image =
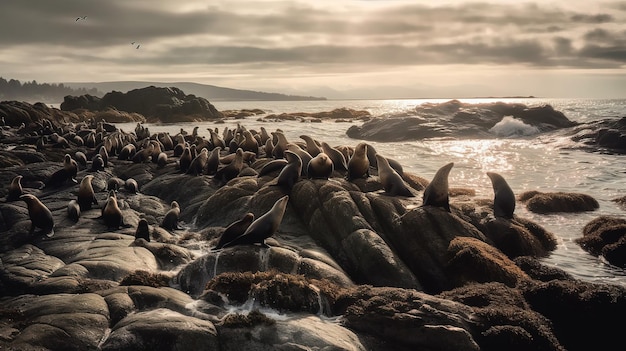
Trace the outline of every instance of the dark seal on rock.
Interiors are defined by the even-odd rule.
[[[499,174],[491,172],[487,172],[487,174],[491,180],[494,192],[494,201],[493,208],[495,217],[501,217],[509,219],[513,219],[513,214],[515,209],[516,201],[514,193],[504,178]]]
[[[23,189],[21,183],[21,179],[24,178],[20,175],[16,175],[18,176],[14,177],[8,189],[8,194],[6,200],[7,202],[19,200],[20,196],[24,194]]]
[[[272,208],[262,216],[252,222],[243,234],[222,246],[225,247],[229,247],[237,245],[255,244],[258,243],[267,246],[264,241],[275,233],[282,221],[289,198],[289,196],[284,196],[276,201]]]
[[[254,219],[254,213],[247,213],[239,220],[234,222],[227,227],[222,234],[217,244],[212,250],[218,250],[222,248],[225,244],[230,242],[245,233],[248,227],[250,226]]]
[[[160,226],[165,229],[169,231],[174,230],[180,230],[181,228],[178,223],[180,214],[180,207],[177,201],[171,201],[171,207],[165,215]]]
[[[386,158],[378,154],[375,155],[377,163],[379,179],[385,191],[390,195],[395,196],[399,195],[400,196],[412,197],[414,196],[404,182],[401,176],[391,167]]]
[[[307,166],[307,174],[308,178],[313,179],[327,179],[332,176],[334,170],[334,166],[332,161],[328,155],[323,152],[319,152],[317,155],[310,160]]]
[[[439,169],[432,180],[424,190],[423,199],[423,206],[429,206],[442,207],[450,213],[449,198],[449,193],[448,176],[454,164],[455,163],[449,163]]]
[[[41,233],[51,237],[54,235],[54,222],[51,211],[35,196],[31,194],[25,194],[20,196],[20,199],[24,201],[27,205],[28,209],[29,217],[31,221],[31,227],[29,232],[32,236],[36,227],[42,229]]]
[[[80,209],[83,211],[91,209],[93,204],[97,205],[98,204],[97,200],[95,196],[94,190],[91,182],[94,177],[93,175],[85,175],[81,181],[78,192],[77,198]]]
[[[142,218],[138,221],[137,228],[135,234],[135,239],[143,239],[149,242],[150,242],[150,235],[148,221]]]

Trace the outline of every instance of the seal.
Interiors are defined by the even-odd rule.
[[[323,152],[321,152],[311,159],[307,165],[307,177],[311,179],[328,179],[332,174],[334,170],[334,166],[332,160]]]
[[[289,198],[288,194],[286,195],[276,201],[270,210],[252,222],[242,235],[223,245],[224,248],[237,245],[256,244],[258,243],[266,247],[270,247],[265,242],[265,240],[273,235],[281,224]]]
[[[108,167],[109,153],[104,145],[102,145],[99,149],[99,150],[98,154],[102,157],[103,163],[103,167]]]
[[[213,175],[213,180],[221,186],[238,176],[242,169],[244,164],[243,158],[244,156],[244,152],[242,148],[238,148],[232,161],[227,165],[217,170],[214,176]]]
[[[143,239],[147,241],[148,242],[150,242],[150,233],[149,226],[147,220],[142,218],[138,222],[135,234],[135,239]]]
[[[87,166],[87,159],[86,154],[80,151],[76,151],[74,155],[74,160],[84,168],[88,167]]]
[[[193,159],[191,153],[191,148],[189,147],[185,147],[182,154],[179,159],[179,168],[181,172],[182,173],[186,173]]]
[[[102,210],[102,218],[105,224],[109,230],[115,230],[119,229],[119,227],[124,225],[122,212],[118,205],[117,199],[113,190],[110,190],[108,198],[105,205]]]
[[[168,158],[166,153],[164,152],[160,152],[157,157],[157,167],[160,168],[164,168],[167,164],[167,162]]]
[[[377,169],[378,169],[377,161],[376,158],[377,152],[374,147],[374,146],[368,143],[367,144],[367,156],[371,166]],[[385,157],[391,167],[402,177],[403,175],[403,168],[399,162],[393,159],[386,157]]]
[[[118,155],[118,160],[132,160],[135,155],[136,151],[136,148],[134,144],[127,144],[123,146]]]
[[[137,181],[132,178],[128,178],[125,182],[124,184],[124,188],[130,193],[132,193],[134,194],[138,192],[138,186],[139,188]]]
[[[493,209],[495,217],[501,217],[512,220],[516,204],[515,196],[512,190],[504,178],[499,174],[492,172],[486,172],[491,181],[494,192]]]
[[[260,171],[258,173],[258,177],[261,177],[269,174],[275,171],[282,170],[288,163],[288,161],[284,159],[276,159],[268,162],[264,164]]]
[[[96,154],[92,159],[91,170],[92,172],[103,171],[104,169],[104,160],[101,155],[102,154]]]
[[[455,163],[448,163],[438,170],[432,180],[425,189],[423,195],[423,206],[431,206],[442,207],[450,213],[449,198],[448,176],[454,164]]]
[[[345,157],[343,153],[337,149],[332,147],[328,144],[326,142],[322,142],[321,144],[323,152],[330,158],[333,163],[335,170],[342,172],[347,171],[347,163]]]
[[[302,170],[302,159],[296,153],[289,150],[285,150],[284,155],[288,163],[280,172],[277,178],[277,185],[282,187],[286,189],[287,191],[291,191],[294,184],[299,180]]]
[[[183,229],[179,225],[180,207],[177,201],[171,201],[171,208],[167,212],[164,217],[160,225],[163,228],[169,231]]]
[[[31,236],[34,232],[35,228],[41,228],[40,234],[44,234],[48,237],[52,237],[54,234],[54,222],[51,211],[35,196],[31,194],[24,194],[19,197],[27,204],[30,221],[31,219],[31,226],[29,232]]]
[[[348,162],[348,169],[347,173],[346,178],[349,181],[360,178],[369,177],[369,168],[370,164],[367,155],[367,144],[363,142],[357,144],[354,153]]]
[[[300,158],[302,162],[303,167],[301,167],[301,175],[306,177],[307,175],[307,167],[306,167],[312,158],[313,158],[311,154],[310,154],[299,146],[297,144],[289,143],[287,146],[287,150],[288,150],[297,154]]]
[[[381,155],[377,154],[375,157],[377,161],[379,179],[384,188],[385,192],[392,196],[399,196],[414,197],[414,195],[409,189],[404,182],[402,178],[390,165],[387,159]]]
[[[20,175],[16,175],[12,180],[9,186],[6,201],[7,202],[15,201],[20,199],[20,196],[24,194],[23,188],[21,184],[21,179],[24,177]]]
[[[279,131],[274,131],[276,132],[272,132],[272,134],[276,139],[272,152],[272,156],[277,159],[284,158],[284,153],[287,148],[288,141],[283,133]]]
[[[254,220],[254,213],[246,213],[241,219],[236,221],[232,223],[225,229],[220,238],[217,244],[212,250],[218,250],[222,248],[226,243],[230,242],[244,233]]]
[[[80,207],[77,201],[77,200],[72,199],[74,200],[70,200],[68,204],[67,209],[68,218],[69,218],[75,222],[78,222],[80,215]]]
[[[107,190],[112,190],[119,191],[119,189],[125,185],[125,181],[118,177],[112,176],[107,182]]]
[[[215,147],[211,152],[208,157],[206,164],[206,173],[209,175],[214,175],[217,171],[219,167],[220,161],[220,157],[221,147]]]
[[[78,164],[69,154],[65,154],[64,157],[64,168],[68,174],[73,183],[78,183],[76,179],[77,174],[78,170]]]
[[[259,146],[258,142],[251,132],[247,130],[243,130],[243,140],[240,142],[238,146],[242,148],[245,151],[254,152],[257,156],[259,152]]]
[[[197,176],[197,175],[201,175],[204,173],[204,169],[208,160],[208,150],[204,147],[199,154],[192,160],[186,172],[186,174]]]
[[[83,177],[80,184],[77,197],[77,201],[79,205],[80,211],[85,211],[91,209],[93,204],[97,205],[98,203],[94,191],[92,184],[93,175],[88,174]]]
[[[320,145],[313,138],[308,135],[300,135],[301,139],[305,140],[306,144],[306,151],[313,157],[317,156],[319,153],[323,152]]]

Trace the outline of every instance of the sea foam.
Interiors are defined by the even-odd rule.
[[[538,128],[534,126],[527,124],[522,121],[511,116],[505,116],[502,120],[493,126],[489,131],[489,132],[501,137],[522,136],[529,136],[537,134],[540,132]]]

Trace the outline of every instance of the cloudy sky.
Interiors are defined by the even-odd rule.
[[[233,88],[343,98],[460,97],[527,95],[547,97],[626,97],[626,1],[596,0],[548,0],[533,2],[508,1],[414,0],[295,0],[291,1],[269,0],[2,0],[0,6],[0,77],[25,81],[50,82],[96,82],[126,80],[165,82],[187,81]]]

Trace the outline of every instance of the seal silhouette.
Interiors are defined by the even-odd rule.
[[[241,219],[236,221],[232,223],[225,229],[220,238],[217,244],[212,250],[218,250],[222,248],[225,244],[230,242],[244,233],[254,220],[254,213],[246,213]]]
[[[286,189],[287,191],[291,191],[294,184],[299,180],[302,170],[302,159],[294,152],[287,150],[284,151],[284,156],[288,162],[286,166],[283,167],[277,178],[277,185],[282,187]]]
[[[143,239],[149,242],[150,242],[150,237],[149,226],[147,220],[142,218],[138,222],[135,234],[135,239]]]
[[[367,155],[367,144],[363,142],[357,144],[355,148],[354,153],[348,162],[348,170],[346,178],[350,181],[352,180],[369,176],[369,168],[370,164]]]
[[[85,211],[91,209],[92,205],[97,205],[98,203],[94,191],[92,184],[93,175],[88,174],[83,177],[80,184],[77,196],[77,200],[79,207],[81,211]]]
[[[24,194],[23,188],[21,184],[21,179],[24,177],[20,175],[16,175],[12,180],[9,186],[6,201],[8,202],[15,201],[20,199],[20,196]]]
[[[165,215],[162,221],[160,226],[165,229],[169,231],[183,229],[179,225],[180,207],[177,201],[172,201],[169,209]]]
[[[31,194],[24,194],[19,197],[27,204],[29,216],[31,223],[29,234],[33,234],[36,227],[41,229],[40,233],[44,234],[48,237],[52,237],[54,234],[54,220],[51,212],[37,197]]]
[[[224,248],[237,245],[258,244],[268,247],[265,243],[265,240],[273,235],[281,224],[289,198],[288,194],[286,195],[276,201],[270,210],[252,222],[242,235],[223,245]]]
[[[512,190],[504,178],[499,174],[492,172],[486,172],[491,181],[494,192],[494,201],[493,205],[494,215],[497,217],[501,217],[509,219],[512,219],[516,204],[515,196]]]
[[[67,208],[67,212],[68,218],[69,218],[75,222],[77,222],[79,219],[81,213],[80,210],[80,206],[77,201],[77,200],[73,199],[69,201]]]
[[[400,196],[413,197],[413,194],[406,185],[403,180],[401,176],[391,167],[387,159],[380,154],[376,154],[375,157],[377,161],[378,173],[379,179],[385,191],[390,195],[395,196],[399,195]]]
[[[105,205],[102,210],[102,218],[105,224],[109,230],[115,230],[119,229],[119,227],[124,225],[123,220],[123,215],[121,210],[118,205],[117,198],[114,191],[112,189],[109,193],[109,196]]]
[[[432,180],[425,189],[423,195],[423,206],[429,206],[442,207],[450,213],[449,198],[449,192],[448,177],[454,163],[448,163],[438,170]]]

